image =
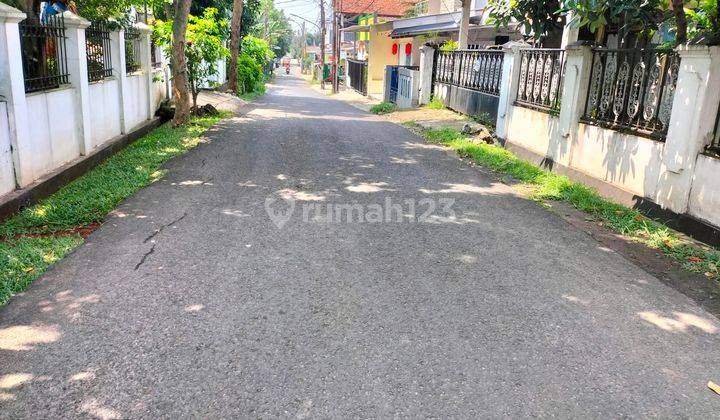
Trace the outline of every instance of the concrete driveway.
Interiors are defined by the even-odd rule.
[[[712,417],[720,413],[720,398],[705,387],[708,380],[720,381],[720,321],[683,295],[552,214],[402,128],[312,91],[301,79],[282,75],[248,115],[225,121],[209,133],[209,142],[168,164],[168,176],[126,201],[80,248],[0,310],[0,418],[126,417],[504,417],[537,416],[582,417]]]

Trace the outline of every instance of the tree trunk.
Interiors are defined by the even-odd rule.
[[[229,72],[228,89],[234,93],[237,93],[237,65],[240,46],[241,42],[241,38],[243,6],[243,0],[234,0],[233,7],[233,11],[231,23],[231,32],[230,53]]]
[[[190,99],[187,66],[187,60],[185,55],[186,33],[191,0],[174,0],[174,17],[173,24],[172,60],[173,98],[175,105],[175,114],[173,120],[173,126],[178,126],[188,122],[190,114]]]
[[[676,28],[677,32],[676,37],[676,44],[683,44],[687,42],[687,18],[685,14],[683,0],[672,0],[672,7],[676,20]]]
[[[325,61],[325,50],[326,28],[325,11],[324,0],[319,0],[320,9],[321,29],[320,52],[320,61],[321,65],[320,74],[321,84],[321,88],[324,89],[325,85],[324,73]]]

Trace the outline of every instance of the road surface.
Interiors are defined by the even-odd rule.
[[[689,299],[564,221],[399,126],[317,93],[296,77],[282,75],[250,113],[223,122],[208,134],[210,142],[167,164],[168,176],[127,200],[87,242],[0,310],[0,418],[100,417],[105,418],[169,417],[508,417],[531,416],[590,417],[711,417],[720,413],[720,398],[705,387],[709,379],[720,383],[720,322]]]

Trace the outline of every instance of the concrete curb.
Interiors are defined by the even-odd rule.
[[[0,198],[0,221],[4,220],[26,207],[30,206],[51,195],[70,182],[78,178],[147,133],[160,126],[163,122],[158,116],[137,127],[129,133],[118,136],[111,140],[103,147],[95,150],[90,154],[79,158],[66,164],[36,181],[27,187],[12,192]]]

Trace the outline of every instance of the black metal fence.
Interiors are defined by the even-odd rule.
[[[101,22],[94,22],[85,30],[88,76],[89,82],[96,82],[112,76],[113,71],[111,57],[110,31],[105,23]]]
[[[675,51],[667,49],[616,49],[594,48],[589,89],[582,121],[587,123],[663,141],[667,133],[678,75],[680,59]]]
[[[497,96],[500,94],[501,80],[504,52],[496,50],[458,50],[454,51],[438,51],[435,58],[434,69],[434,81],[436,82],[448,84]]]
[[[26,93],[48,90],[56,88],[69,83],[64,19],[62,15],[50,16],[43,22],[34,17],[25,19],[19,24],[25,87]]]
[[[350,87],[363,95],[367,95],[367,77],[368,79],[367,69],[368,65],[366,61],[355,60],[348,58],[347,61],[348,71],[348,75],[350,79]]]
[[[565,51],[561,49],[520,49],[521,60],[518,86],[515,104],[521,106],[535,109],[546,112],[554,113],[559,112],[561,99],[565,67]]]
[[[162,66],[161,53],[157,50],[159,49],[154,39],[151,39],[150,51],[151,55],[151,63],[153,68],[158,68]]]
[[[141,69],[140,46],[140,32],[134,28],[125,29],[125,43],[126,73],[133,73]]]

